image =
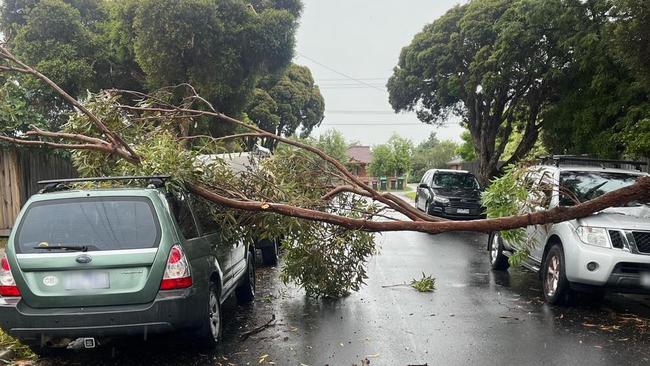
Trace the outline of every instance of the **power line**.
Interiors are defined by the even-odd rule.
[[[296,53],[299,54],[297,55],[304,58],[320,66],[345,78],[366,86],[380,91],[385,92],[385,90],[381,88],[372,85],[366,82],[359,79],[357,79],[344,73],[338,71],[311,58],[300,53]]]
[[[388,110],[326,110],[325,112],[326,116],[328,114],[366,114],[387,115],[396,115],[396,113],[392,111]]]
[[[321,78],[323,79],[318,79],[318,81],[330,82],[341,81],[346,81],[350,79],[344,78]],[[380,78],[356,78],[357,80],[370,81],[387,81],[389,77],[384,77]]]
[[[320,126],[428,126],[424,123],[385,123],[381,121],[368,121],[366,122],[352,122],[348,123],[344,122],[339,122],[333,123],[323,122]],[[456,125],[454,124],[445,124],[433,126],[436,127],[447,127]]]

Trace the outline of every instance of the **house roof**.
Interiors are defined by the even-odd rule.
[[[355,161],[361,163],[369,164],[372,159],[372,155],[371,151],[370,146],[350,146],[346,152],[346,155],[351,159],[349,160]]]

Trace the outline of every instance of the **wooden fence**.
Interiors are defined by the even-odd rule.
[[[16,149],[9,148],[0,150],[0,236],[8,235],[22,206],[30,196],[38,192],[40,188],[37,184],[39,180],[76,177],[77,173],[69,160],[56,155],[49,151],[43,150]]]

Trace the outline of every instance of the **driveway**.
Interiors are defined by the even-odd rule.
[[[591,366],[650,363],[650,338],[647,333],[650,316],[649,298],[609,295],[603,304],[583,304],[570,308],[547,306],[542,302],[539,283],[535,275],[523,269],[511,269],[509,273],[490,272],[484,245],[485,235],[469,233],[451,233],[434,236],[422,233],[400,232],[380,235],[381,253],[369,262],[369,282],[361,291],[341,300],[315,300],[306,298],[300,290],[281,285],[275,268],[259,268],[258,297],[252,306],[238,306],[228,302],[224,312],[226,318],[224,342],[219,353],[206,354],[192,348],[183,335],[170,335],[145,342],[134,340],[117,343],[102,351],[84,352],[58,360],[44,360],[41,365],[75,364],[142,365],[351,365],[366,358],[374,365],[440,365],[495,364],[558,365],[587,364]],[[419,293],[407,286],[383,287],[402,283],[421,277],[422,271],[437,278],[437,289],[432,293]],[[274,314],[276,319],[270,326],[244,340],[241,334],[269,321]]]

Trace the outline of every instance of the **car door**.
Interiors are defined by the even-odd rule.
[[[216,221],[214,215],[217,209],[216,205],[196,195],[191,195],[192,199],[192,209],[195,215],[201,234],[202,239],[201,250],[197,255],[205,256],[213,260],[216,258],[218,266],[222,273],[222,282],[227,286],[228,282],[232,280],[233,274],[232,269],[231,249],[229,243],[222,240],[220,233],[220,226]]]
[[[243,235],[239,235],[235,242],[231,247],[232,248],[231,255],[233,278],[235,279],[239,278],[241,274],[245,272],[247,264],[246,251],[248,247]]]
[[[528,208],[528,212],[534,212],[548,209],[551,202],[552,194],[553,178],[548,171],[532,172],[528,178],[533,188],[529,194],[530,207]],[[529,242],[530,256],[536,263],[541,263],[544,248],[550,227],[550,225],[530,225],[526,227],[527,237]]]

